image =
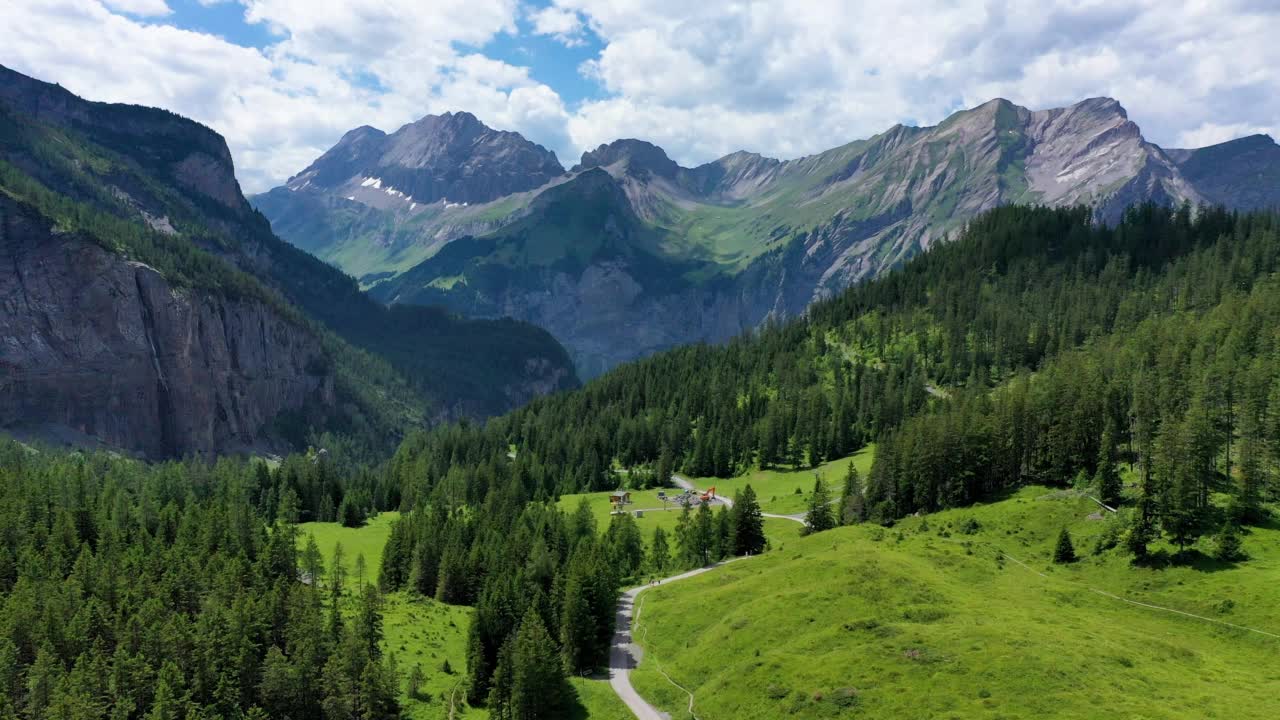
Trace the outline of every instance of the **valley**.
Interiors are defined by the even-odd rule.
[[[838,3],[779,11],[786,3],[660,8],[664,25],[619,38],[651,9],[577,2],[337,5],[99,0],[18,11],[47,21],[12,27],[0,64],[0,720],[746,720],[1043,718],[1271,720],[1280,702],[1280,151],[1259,85],[1275,65],[1255,43],[1227,41],[1176,3],[1166,9],[1052,7],[1014,23],[1000,4],[913,9],[910,43],[888,31],[898,14],[879,7],[828,20]],[[1239,28],[1263,28],[1267,9],[1206,5]],[[848,35],[876,57],[873,66],[828,53]],[[58,46],[48,83],[29,74],[42,43]],[[210,125],[155,107],[94,100],[166,99]],[[1052,46],[1033,63],[1011,62],[1008,47]],[[1124,68],[1111,46],[1124,41],[1150,52]],[[1191,54],[1209,58],[1182,75],[1163,69]],[[759,42],[803,15],[805,33]],[[1077,35],[1097,36],[1085,58],[1068,56]]]

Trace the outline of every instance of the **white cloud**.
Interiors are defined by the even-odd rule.
[[[126,17],[93,0],[10,0],[0,5],[0,62],[38,78],[59,83],[89,99],[162,106],[207,124],[226,136],[237,164],[238,175],[247,192],[266,190],[309,164],[349,129],[366,123],[392,130],[427,113],[467,109],[497,128],[527,130],[532,138],[560,149],[567,145],[566,116],[555,92],[529,78],[528,70],[457,49],[482,44],[496,34],[515,28],[515,0],[434,0],[429,4],[405,0],[244,0],[247,16],[281,34],[278,42],[263,50],[238,46],[216,36]]]
[[[556,7],[580,14],[606,46],[583,70],[600,82],[609,96],[582,104],[569,123],[574,144],[583,149],[620,135],[651,138],[684,164],[699,163],[740,147],[782,157],[814,152],[882,131],[896,122],[932,124],[954,111],[1000,96],[1034,108],[1058,106],[1101,94],[1118,98],[1152,141],[1174,145],[1200,137],[1218,137],[1238,129],[1274,131],[1280,112],[1280,43],[1280,4],[1245,0],[1058,0],[1033,4],[1016,0],[923,0],[902,8],[850,0],[761,1],[737,0],[556,0]]]
[[[1208,146],[1255,134],[1270,134],[1275,138],[1277,128],[1272,128],[1244,123],[1238,123],[1223,125],[1207,122],[1195,128],[1184,131],[1179,134],[1174,145],[1183,148],[1195,148]]]
[[[269,28],[277,39],[264,50],[241,47],[209,34],[179,30],[152,15],[170,9],[161,0],[8,0],[0,5],[0,62],[91,98],[159,105],[209,124],[227,136],[247,190],[264,190],[305,166],[351,128],[368,123],[389,131],[426,113],[468,109],[491,126],[519,131],[557,151],[568,166],[582,150],[619,137],[640,137],[660,144],[687,166],[742,148],[784,158],[811,153],[885,130],[896,122],[933,124],[953,111],[999,96],[1036,108],[1066,104],[1094,95],[1119,98],[1150,139],[1171,146],[1199,145],[1250,132],[1280,133],[1280,5],[1262,0],[1008,0],[924,0],[892,9],[868,0],[564,0],[534,9],[509,0],[242,0],[247,21]],[[482,54],[488,41],[517,31],[521,16],[535,33],[570,44],[599,39],[601,50],[580,69],[600,86],[600,95],[567,108],[561,97],[533,71]]]
[[[155,17],[168,15],[172,12],[165,0],[105,0],[107,6],[118,11],[142,17]]]
[[[573,47],[585,44],[583,39],[584,25],[580,16],[574,11],[553,6],[547,6],[530,11],[528,16],[534,30],[535,34],[551,36],[567,46]]]

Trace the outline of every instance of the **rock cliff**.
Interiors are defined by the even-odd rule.
[[[151,458],[278,448],[264,445],[264,429],[283,411],[334,404],[333,377],[316,338],[259,301],[233,300],[190,289],[178,290],[153,268],[123,258],[82,237],[56,231],[48,219],[6,197],[0,196],[0,325],[0,426],[47,437],[60,437],[63,429]]]

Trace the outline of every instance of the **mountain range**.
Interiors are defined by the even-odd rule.
[[[213,130],[164,110],[86,101],[60,87],[0,68],[0,276],[0,428],[53,441],[107,446],[154,458],[233,452],[281,452],[301,446],[328,430],[354,438],[375,451],[387,451],[406,430],[444,420],[498,414],[541,394],[577,384],[568,355],[546,331],[515,321],[468,321],[438,309],[383,306],[368,298],[348,276],[275,237],[267,221],[241,194],[227,145]]]
[[[1242,209],[1280,205],[1280,147],[1268,136],[1253,136],[1201,149],[1163,149],[1148,141],[1117,100],[1092,98],[1064,108],[1032,111],[1000,98],[955,114],[934,127],[895,126],[879,135],[788,162],[741,151],[693,168],[682,167],[651,142],[625,138],[587,152],[566,172],[552,153],[514,133],[492,131],[467,112],[426,117],[389,135],[365,126],[354,131],[283,186],[251,198],[282,238],[354,275],[375,299],[391,304],[437,305],[474,317],[512,317],[546,328],[568,348],[582,377],[593,376],[626,360],[690,342],[724,340],[769,320],[799,315],[813,302],[861,280],[881,275],[934,243],[952,236],[977,214],[1002,204],[1090,205],[1097,220],[1113,222],[1133,203],[1216,205]]]

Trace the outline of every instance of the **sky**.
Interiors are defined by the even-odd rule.
[[[246,192],[261,192],[296,174],[353,127],[369,124],[389,132],[424,115],[466,109],[494,128],[514,130],[555,151],[567,168],[586,150],[624,136],[651,140],[688,167],[743,148],[781,159],[810,154],[883,131],[896,123],[927,125],[998,96],[1034,109],[1066,105],[1094,95],[1115,97],[1150,140],[1166,147],[1195,147],[1256,133],[1280,134],[1280,0],[792,0],[5,0],[0,7],[0,63],[92,99],[160,106],[205,123],[226,136]]]

